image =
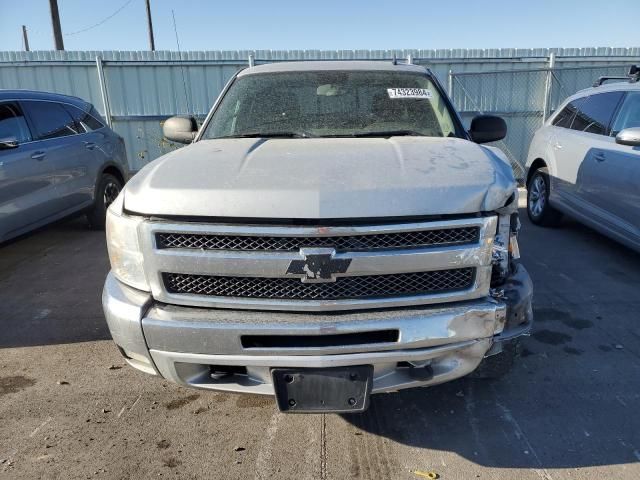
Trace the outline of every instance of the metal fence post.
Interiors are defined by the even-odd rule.
[[[544,121],[548,118],[551,104],[551,96],[553,77],[553,70],[555,66],[555,53],[550,53],[549,58],[548,69],[546,74],[545,89],[544,93],[543,116],[542,120],[544,124]]]
[[[96,56],[96,64],[101,93],[103,103],[104,115],[108,126],[112,129],[112,118],[109,100],[107,87],[103,67],[103,61],[101,56]]]

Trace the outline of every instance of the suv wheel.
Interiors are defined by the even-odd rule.
[[[103,174],[100,178],[96,191],[95,203],[92,209],[87,214],[87,218],[92,229],[99,230],[104,229],[105,225],[106,211],[109,206],[117,197],[123,186],[121,180],[110,174]]]
[[[533,173],[527,186],[527,211],[529,219],[535,224],[543,226],[557,226],[562,218],[562,214],[549,205],[550,182],[547,168],[540,168]]]

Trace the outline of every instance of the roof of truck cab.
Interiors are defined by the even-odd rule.
[[[38,100],[53,101],[67,103],[80,107],[83,107],[90,103],[78,97],[71,96],[55,93],[29,90],[15,89],[11,90],[5,89],[0,89],[0,101],[15,100]]]
[[[421,73],[424,73],[428,71],[425,67],[418,65],[402,63],[395,64],[387,59],[386,61],[310,61],[269,63],[247,68],[241,71],[238,76],[263,73],[314,71],[387,71],[391,72],[395,71]]]

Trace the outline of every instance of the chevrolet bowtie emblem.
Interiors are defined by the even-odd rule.
[[[289,265],[286,273],[292,275],[302,275],[302,282],[336,282],[335,274],[346,272],[351,262],[351,259],[337,259],[333,257],[336,253],[335,249],[329,248],[301,248],[300,253],[302,259],[298,260],[293,260]]]

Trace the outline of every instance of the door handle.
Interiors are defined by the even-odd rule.
[[[560,143],[556,141],[553,146],[553,148],[558,150],[563,148],[561,143],[560,145]]]
[[[46,155],[46,153],[42,151],[36,151],[38,152],[34,152],[31,156],[32,159],[39,160],[43,160]]]
[[[93,150],[96,146],[97,145],[93,142],[84,142],[85,147],[90,150]]]
[[[606,156],[604,152],[598,152],[594,154],[594,157],[597,162],[603,162],[606,160]]]

